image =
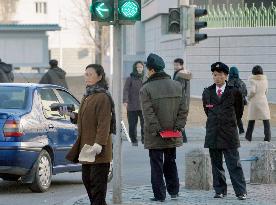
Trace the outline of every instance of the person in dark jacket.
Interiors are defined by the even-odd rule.
[[[14,75],[12,71],[12,67],[11,64],[7,64],[1,61],[1,58],[0,60],[0,83],[6,83],[13,82],[14,80]]]
[[[237,126],[237,120],[241,118],[243,114],[243,100],[242,95],[238,88],[232,85],[230,85],[226,82],[229,71],[228,66],[221,62],[217,62],[211,65],[211,69],[213,76],[214,84],[209,87],[204,89],[202,97],[204,110],[207,116],[205,144],[204,147],[209,149],[212,167],[213,181],[213,186],[216,193],[214,198],[224,198],[227,194],[227,185],[225,176],[225,172],[223,168],[223,154],[230,176],[231,180],[236,196],[241,200],[245,200],[247,192],[246,189],[246,184],[243,171],[240,161],[238,149],[240,145],[239,136]]]
[[[139,92],[141,88],[143,83],[144,73],[144,63],[141,61],[136,61],[133,65],[133,70],[129,77],[127,78],[124,86],[123,95],[123,102],[127,110],[127,114],[129,127],[129,133],[132,143],[133,146],[138,146],[137,135],[137,129],[138,117],[140,118],[141,134],[141,140],[143,144],[144,142],[144,122],[140,104],[139,96]]]
[[[230,85],[232,85],[238,88],[242,94],[244,105],[248,104],[247,103],[246,97],[247,95],[247,89],[246,85],[239,77],[239,69],[238,71],[237,67],[231,67],[229,72],[228,83]],[[240,117],[237,122],[239,130],[239,134],[243,134],[245,132],[244,129],[242,120]]]
[[[38,82],[41,84],[53,84],[58,85],[64,87],[68,89],[68,86],[65,78],[66,72],[60,68],[58,66],[58,61],[54,59],[52,60],[50,60],[49,63],[50,67],[47,73],[45,73],[41,80]]]
[[[162,138],[160,135],[160,131],[169,130],[176,130],[181,131],[184,127],[186,123],[188,111],[185,100],[183,100],[182,91],[182,87],[180,83],[171,79],[169,75],[164,72],[165,64],[162,58],[155,54],[150,54],[147,59],[147,63],[146,64],[149,78],[144,84],[140,91],[140,95],[142,110],[145,122],[144,127],[145,131],[144,140],[144,145],[145,149],[149,149],[149,153],[151,169],[151,180],[154,197],[150,200],[163,202],[166,197],[166,188],[172,199],[177,199],[179,191],[179,181],[177,168],[175,160],[176,158],[176,147],[182,146],[183,142],[182,137],[176,138]],[[166,185],[163,178],[163,177],[165,177]]]
[[[175,80],[181,83],[183,91],[183,99],[186,100],[187,109],[189,110],[190,98],[190,81],[192,77],[192,76],[191,72],[187,70],[184,66],[184,62],[183,59],[179,58],[178,58],[174,60],[174,71],[173,80]],[[183,138],[183,142],[187,142],[187,138],[186,133],[184,128],[182,131]]]

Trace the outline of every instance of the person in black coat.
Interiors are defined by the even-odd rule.
[[[127,115],[129,126],[129,133],[132,143],[133,146],[138,146],[137,135],[137,130],[138,118],[140,119],[141,133],[141,142],[144,143],[144,121],[141,108],[139,97],[139,92],[142,87],[143,83],[144,73],[144,63],[141,61],[136,61],[133,65],[133,70],[129,77],[126,80],[123,91],[123,102],[127,110]]]
[[[243,114],[243,100],[242,95],[238,88],[232,85],[230,85],[226,82],[229,71],[228,66],[221,62],[217,62],[211,65],[211,69],[213,76],[214,84],[204,90],[202,97],[204,110],[207,116],[205,144],[204,147],[209,149],[212,167],[213,181],[213,186],[216,193],[214,198],[224,198],[227,194],[227,187],[225,173],[223,166],[223,154],[230,176],[231,180],[236,196],[241,200],[245,200],[247,192],[246,189],[246,184],[240,160],[238,149],[240,145],[239,136],[237,126],[237,119],[241,118]]]
[[[238,87],[238,88],[242,94],[243,98],[244,105],[247,105],[247,99],[246,101],[247,92],[247,88],[245,83],[241,80],[239,76],[239,72],[238,68],[233,66],[234,67],[231,67],[229,72],[228,83],[233,86]],[[239,134],[243,134],[244,133],[244,129],[242,120],[240,117],[237,122],[239,130]]]
[[[0,60],[0,83],[7,83],[14,82],[14,77],[12,66],[11,64],[7,64],[1,61],[1,58]]]

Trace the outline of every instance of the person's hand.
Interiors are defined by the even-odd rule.
[[[59,114],[62,115],[66,115],[73,119],[75,118],[75,114],[73,112],[69,112],[67,108],[67,106],[62,106],[64,107],[60,107],[59,110]]]
[[[96,154],[100,154],[102,150],[102,145],[95,143],[94,143],[92,147],[92,153],[95,152]]]

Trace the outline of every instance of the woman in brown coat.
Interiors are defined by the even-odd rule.
[[[91,64],[86,67],[85,75],[86,93],[82,100],[78,114],[74,113],[65,113],[70,115],[72,122],[78,124],[79,137],[68,154],[67,159],[75,163],[80,162],[82,165],[82,179],[92,205],[106,205],[105,199],[106,195],[109,169],[112,158],[112,140],[111,133],[113,133],[111,120],[115,117],[113,101],[108,91],[107,83],[106,83],[104,70],[102,66],[97,64]],[[92,146],[91,153],[96,153],[95,161],[93,162],[78,161],[79,153],[85,144]]]
[[[252,75],[249,80],[250,84],[250,89],[248,99],[248,125],[245,137],[248,141],[252,141],[252,135],[254,127],[255,121],[256,120],[263,120],[264,128],[264,134],[265,136],[264,141],[270,141],[271,139],[270,121],[269,123],[270,116],[270,112],[268,103],[266,95],[267,94],[268,86],[268,82],[266,77],[263,73],[263,70],[261,66],[258,65],[252,68]]]

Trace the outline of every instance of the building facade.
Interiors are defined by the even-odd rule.
[[[90,24],[82,22],[90,22],[89,10],[86,10],[85,0],[81,1],[82,2],[71,0],[13,0],[16,1],[16,6],[14,10],[14,14],[10,16],[8,23],[17,24],[57,24],[61,27],[60,31],[47,32],[49,47],[49,58],[54,58],[58,60],[61,67],[63,67],[69,75],[79,74],[83,72],[84,67],[88,64],[94,62],[95,57],[93,37],[91,38],[87,37],[86,30],[92,29]]]
[[[176,34],[168,33],[168,16],[169,8],[174,8],[179,6],[179,1],[153,0],[144,0],[142,10],[142,21],[137,23],[133,26],[126,27],[124,32],[126,36],[124,54],[124,75],[127,76],[130,72],[133,61],[142,59],[145,60],[147,55],[152,52],[160,55],[164,58],[166,65],[165,71],[172,75],[173,73],[173,60],[176,58],[183,58],[186,66],[193,74],[193,78],[191,81],[191,95],[200,97],[204,88],[212,83],[212,77],[210,71],[210,65],[217,61],[222,61],[230,66],[237,66],[240,70],[240,76],[248,84],[248,79],[251,74],[251,70],[254,65],[261,65],[264,69],[265,74],[268,76],[269,84],[268,98],[270,102],[276,102],[276,34],[276,27],[268,25],[275,25],[274,19],[265,16],[262,18],[250,19],[248,25],[238,27],[230,14],[230,22],[225,22],[219,27],[214,26],[211,28],[201,29],[203,32],[208,34],[208,39],[201,42],[194,46],[187,46],[184,33]],[[221,1],[209,0],[206,4],[214,3],[229,2],[225,0]],[[241,5],[250,1],[237,1],[233,0],[232,3]],[[191,3],[201,3],[204,1],[191,0]],[[263,19],[271,21],[263,23],[259,19]],[[274,14],[274,9],[266,9]],[[271,5],[272,0],[266,3]],[[212,24],[216,26],[221,24]]]

